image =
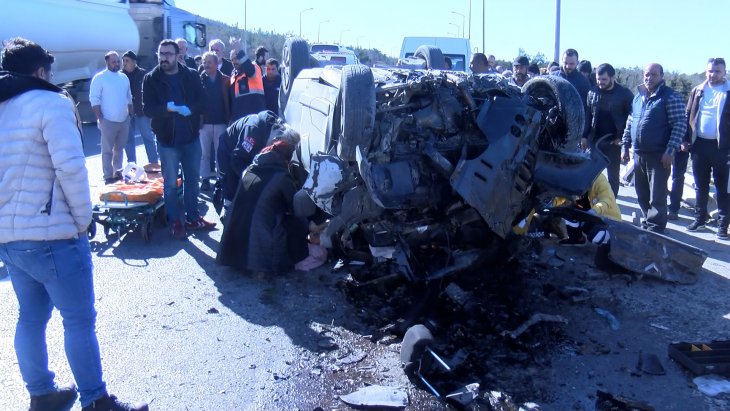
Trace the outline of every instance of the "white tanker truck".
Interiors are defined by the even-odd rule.
[[[83,120],[94,121],[88,103],[88,86],[93,75],[105,67],[104,56],[110,49],[121,53],[132,49],[138,56],[138,64],[148,70],[157,64],[156,52],[159,42],[166,38],[185,38],[193,50],[206,47],[206,26],[199,21],[200,17],[175,7],[173,0],[2,0],[3,12],[0,16],[0,41],[19,36],[35,41],[51,52],[55,57],[53,82],[65,87],[76,100]]]

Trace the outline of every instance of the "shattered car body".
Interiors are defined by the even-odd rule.
[[[512,241],[513,227],[541,202],[551,197],[583,194],[606,165],[606,158],[597,150],[587,155],[575,151],[583,129],[583,111],[580,98],[572,85],[557,77],[535,78],[519,90],[497,75],[478,75],[438,70],[410,70],[399,68],[370,68],[362,65],[316,68],[307,68],[300,39],[289,39],[284,47],[283,81],[280,97],[285,108],[283,116],[302,136],[299,156],[309,175],[303,189],[318,207],[333,217],[321,238],[322,244],[362,260],[392,260],[408,278],[428,280],[443,277],[481,263],[505,257],[504,247]]]

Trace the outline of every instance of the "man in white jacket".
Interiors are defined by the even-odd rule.
[[[90,103],[97,119],[97,123],[101,134],[101,148],[103,176],[107,185],[121,179],[120,171],[123,167],[123,151],[128,139],[130,120],[130,116],[133,112],[133,101],[128,77],[120,71],[121,64],[119,55],[113,51],[109,51],[105,56],[107,68],[94,76],[91,81],[89,95]]]
[[[58,309],[63,319],[66,357],[77,384],[83,410],[147,410],[147,404],[132,405],[119,402],[116,397],[108,395],[102,375],[99,347],[95,330],[95,312],[91,254],[86,230],[91,221],[92,211],[88,178],[80,133],[73,104],[57,86],[51,85],[53,56],[36,43],[20,38],[9,40],[2,52],[2,70],[0,74],[0,159],[0,247],[0,259],[6,264],[19,305],[19,317],[15,334],[15,349],[21,374],[31,397],[30,410],[66,410],[75,402],[77,394],[74,384],[60,387],[55,384],[53,372],[49,370],[45,334],[46,327],[54,307]]]

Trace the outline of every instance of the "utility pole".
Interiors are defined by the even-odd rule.
[[[555,36],[554,62],[559,62],[560,50],[560,24],[561,16],[560,18],[561,10],[561,0],[556,0],[556,13]]]
[[[471,36],[471,31],[472,13],[472,0],[469,0],[469,8],[468,17],[469,21],[468,30],[468,35],[469,41]]]

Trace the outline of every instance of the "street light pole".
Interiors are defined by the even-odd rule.
[[[560,19],[561,7],[561,0],[556,0],[556,15],[555,36],[554,62],[559,62],[560,44],[560,23],[561,17]]]
[[[324,22],[325,23],[329,22],[329,20],[324,20],[326,21],[320,21],[318,25],[317,42],[320,42],[320,36],[321,26]]]
[[[311,7],[300,11],[299,28],[299,37],[303,36],[302,35],[302,15],[304,12],[313,10],[315,9]]]
[[[469,11],[468,15],[469,15],[468,21],[469,19],[468,32],[468,37],[470,41],[471,36],[471,32],[472,14],[472,0],[469,0]]]
[[[485,18],[486,14],[485,5],[485,0],[482,0],[482,7],[483,5],[482,12],[482,18],[483,16],[482,23],[482,53],[485,53]]]
[[[452,14],[456,14],[462,17],[461,34],[463,39],[464,35],[465,21],[466,16],[464,14],[453,11],[451,11]]]

